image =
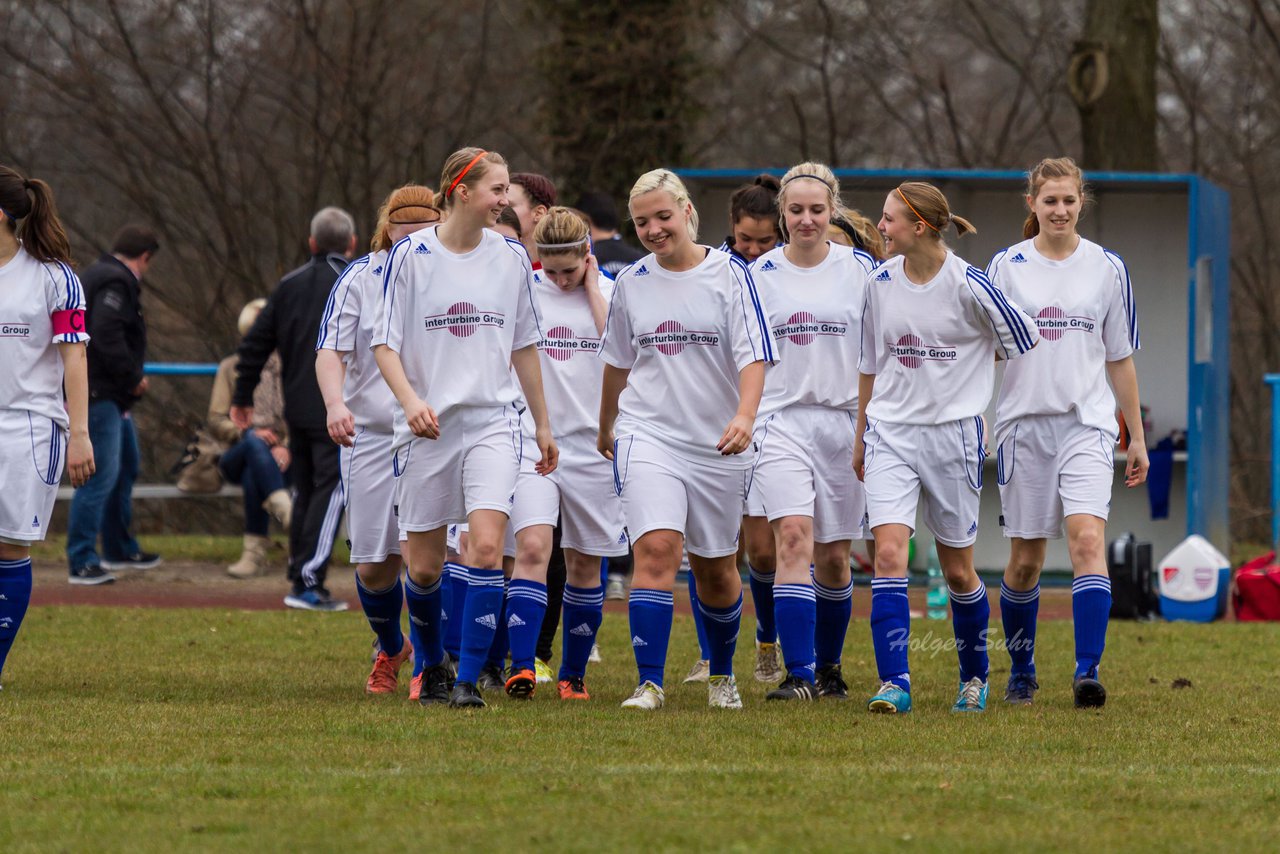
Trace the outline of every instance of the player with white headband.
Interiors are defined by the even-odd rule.
[[[865,278],[878,264],[870,254],[831,243],[827,238],[829,224],[845,216],[836,176],[824,164],[805,162],[790,169],[783,177],[778,202],[785,245],[765,253],[751,267],[752,276],[769,311],[769,321],[782,361],[769,371],[753,437],[757,455],[751,479],[744,528],[749,540],[776,542],[776,579],[772,586],[773,607],[787,675],[766,697],[771,700],[847,699],[847,688],[841,674],[841,656],[851,612],[852,581],[849,566],[851,540],[864,538],[865,495],[852,467]]]

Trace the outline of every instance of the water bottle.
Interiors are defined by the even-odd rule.
[[[948,590],[941,570],[936,557],[936,553],[931,549],[929,564],[927,568],[927,592],[926,597],[927,617],[932,620],[942,620],[947,618],[947,608],[949,600]]]

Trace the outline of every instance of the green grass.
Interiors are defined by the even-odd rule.
[[[145,549],[160,553],[166,561],[174,562],[181,561],[218,564],[234,562],[241,554],[243,540],[241,536],[174,534],[140,535],[141,543]],[[37,561],[63,562],[66,558],[65,533],[60,533],[32,546],[32,557]],[[344,539],[335,540],[332,563],[336,566],[344,566],[348,563],[349,551]],[[275,541],[287,547],[287,536],[273,529],[272,534]]]
[[[873,686],[868,625],[852,625],[845,663],[855,699],[845,704],[766,706],[750,672],[753,651],[743,642],[737,661],[747,708],[740,712],[707,710],[703,686],[681,686],[678,679],[695,655],[689,618],[676,618],[667,708],[657,714],[625,713],[617,707],[634,683],[625,619],[607,616],[601,640],[606,662],[591,674],[592,703],[568,706],[542,690],[530,704],[498,699],[482,712],[424,709],[399,698],[364,697],[369,631],[358,614],[38,607],[30,612],[6,671],[0,702],[0,846],[4,851],[230,849],[404,850],[503,845],[569,849],[838,849],[1251,848],[1272,835],[1280,797],[1274,659],[1280,628],[1266,625],[1112,624],[1104,671],[1111,701],[1100,714],[1070,708],[1071,625],[1052,621],[1040,627],[1041,695],[1032,709],[1010,709],[996,698],[1007,674],[1007,655],[994,655],[992,708],[983,716],[951,716],[947,711],[955,690],[955,654],[914,652],[916,712],[903,718],[870,716],[860,701]],[[916,622],[915,635],[949,636],[947,623]]]

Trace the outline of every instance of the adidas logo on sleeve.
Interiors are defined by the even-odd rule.
[[[771,259],[767,259],[760,269],[763,272],[772,271],[778,269]]]
[[[415,248],[414,253],[418,255],[431,255],[431,250],[424,244],[420,244]]]
[[[1027,258],[1020,252],[1013,256],[1010,260],[1011,263],[1027,263]]]
[[[642,276],[646,276],[650,274],[645,265],[641,265],[631,274],[637,277]]]
[[[886,269],[880,272],[875,278],[874,281],[879,282],[883,282],[890,281],[892,277],[889,271]]]

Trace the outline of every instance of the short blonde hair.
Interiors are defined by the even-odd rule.
[[[260,313],[267,303],[266,298],[258,298],[251,301],[244,306],[239,316],[237,324],[240,336],[243,337],[249,332]]]
[[[687,223],[687,232],[692,241],[697,242],[699,226],[699,217],[696,209],[693,205],[687,188],[677,175],[664,167],[644,173],[633,186],[628,197],[629,203],[639,196],[649,192],[660,190],[668,192],[681,209],[687,204],[690,211]]]

